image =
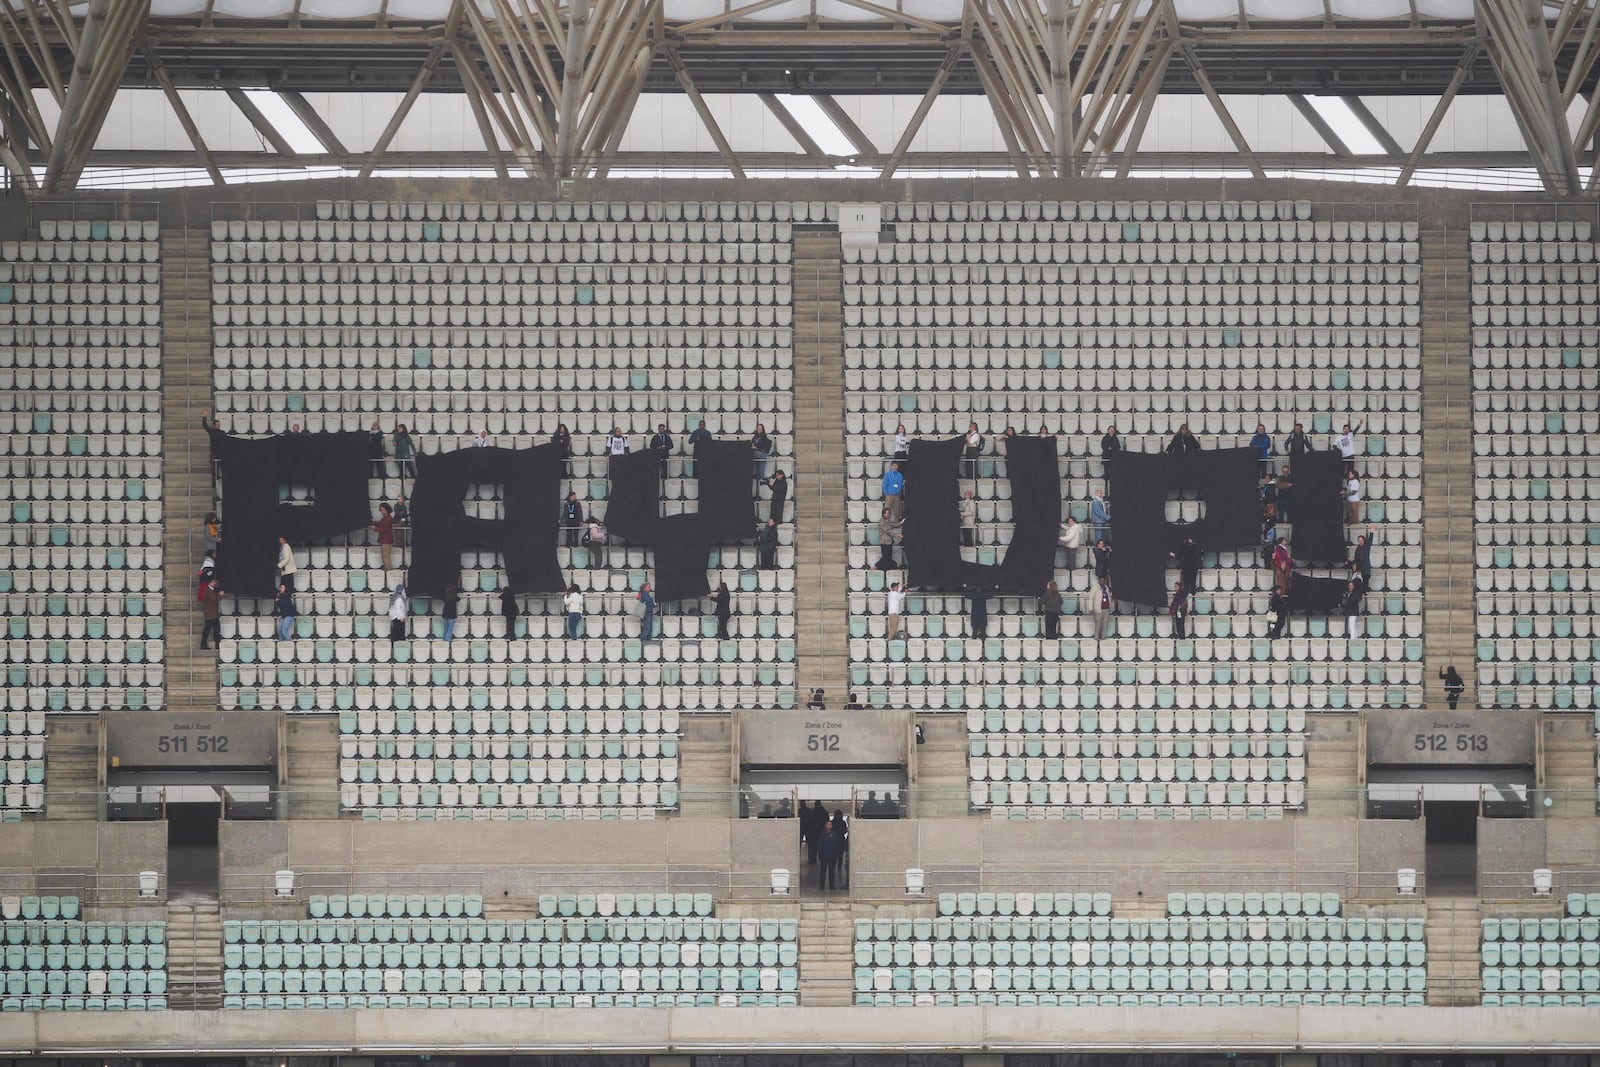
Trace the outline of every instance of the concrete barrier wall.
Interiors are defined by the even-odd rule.
[[[102,823],[66,821],[31,821],[0,826],[0,867],[15,880],[6,882],[7,892],[46,891],[56,893],[77,893],[87,901],[114,904],[136,900],[138,873],[149,869],[161,873],[164,886],[167,863],[167,824],[163,822]]]

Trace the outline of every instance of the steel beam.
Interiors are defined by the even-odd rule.
[[[227,184],[224,175],[217,165],[188,109],[184,103],[168,72],[152,48],[146,45],[141,48],[143,56],[205,168],[210,175],[214,185],[223,186]]]
[[[664,52],[676,75],[680,85],[690,100],[707,131],[735,177],[743,179],[745,174],[738,156],[727,139],[696,86],[678,54],[676,47],[668,45]]]
[[[1464,51],[1449,85],[1438,101],[1395,183],[1398,188],[1406,186],[1417,169],[1439,126],[1475,62],[1483,46],[1481,41],[1473,40]]]
[[[758,98],[780,122],[799,145],[805,154],[814,158],[824,158],[826,154],[793,115],[773,93],[758,93]]]
[[[328,153],[344,156],[349,154],[338,138],[316,110],[300,92],[289,90],[279,90],[278,95],[302,122]]]
[[[297,154],[293,147],[283,135],[248,97],[242,89],[231,87],[225,90],[228,97],[263,138],[267,140],[280,155],[294,158]]]
[[[812,97],[827,116],[852,144],[858,153],[867,156],[877,155],[878,151],[876,147],[833,96],[825,94],[819,94]]]
[[[1292,104],[1331,148],[1334,154],[1342,158],[1349,158],[1353,153],[1306,97],[1301,94],[1289,94],[1288,99]]]
[[[965,43],[958,42],[948,47],[945,59],[897,142],[895,147],[879,174],[879,180],[889,179],[902,161],[949,77],[965,50]]]
[[[1403,158],[1406,153],[1358,95],[1342,95],[1341,99],[1387,154],[1395,158]]]
[[[370,177],[379,159],[387,150],[389,145],[443,56],[445,49],[442,44],[431,49],[428,57],[367,156],[358,176],[363,179]]]

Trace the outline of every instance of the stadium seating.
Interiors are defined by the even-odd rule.
[[[8,520],[0,529],[0,604],[7,621],[0,648],[6,676],[5,784],[0,809],[9,818],[44,805],[43,718],[44,714],[164,707],[161,526],[162,484],[159,344],[161,315],[158,232],[154,222],[45,219],[30,240],[0,243],[0,504]]]
[[[1594,597],[1600,594],[1600,367],[1600,304],[1594,236],[1590,222],[1474,222],[1471,234],[1472,281],[1475,535],[1479,702],[1482,707],[1529,707],[1560,710],[1596,707]]]
[[[367,709],[340,712],[342,805],[372,818],[652,817],[656,810],[676,808],[678,767],[677,711],[506,710],[508,690],[474,690],[480,706],[475,710]],[[543,696],[547,704],[556,690],[546,689]]]
[[[224,921],[224,1007],[238,1009],[308,1008],[794,1006],[798,984],[797,922],[792,919],[717,919],[710,894],[597,893],[540,895],[534,915],[485,915],[482,897],[411,894],[313,896],[305,919],[228,919]]]
[[[619,425],[637,450],[663,421],[682,451],[701,418],[718,437],[748,437],[762,422],[775,444],[769,471],[792,468],[791,219],[809,215],[810,204],[399,203],[327,201],[306,219],[216,220],[212,228],[216,408],[226,430],[239,434],[383,428],[406,424],[425,452],[463,447],[482,429],[501,446],[529,447],[567,424],[574,446],[570,485],[588,509],[603,516],[608,489],[603,437]],[[514,633],[500,619],[498,558],[490,552],[465,561],[457,641],[446,647],[432,601],[413,599],[412,641],[386,641],[389,583],[365,533],[349,544],[303,546],[295,640],[275,642],[270,603],[237,599],[223,611],[222,706],[304,711],[429,710],[468,715],[475,710],[628,712],[795,705],[793,525],[782,524],[776,570],[758,570],[754,545],[715,548],[708,578],[732,590],[730,640],[717,641],[709,604],[663,605],[659,644],[641,644],[627,609],[653,565],[651,549],[613,544],[602,567],[586,547],[559,547],[559,561],[586,596],[583,641],[565,641],[557,597],[530,597]],[[563,781],[598,805],[632,813],[671,805],[672,782],[663,776],[652,800],[623,801],[620,776],[588,778],[569,767],[554,780],[478,777],[496,799],[437,800],[443,808],[556,808]],[[670,459],[663,488],[665,514],[697,508],[692,463],[680,455]],[[353,808],[430,808],[433,789],[363,790]],[[406,489],[392,463],[368,484],[373,507]],[[468,514],[495,517],[496,499],[467,500]],[[366,768],[345,763],[346,783],[355,786]],[[502,746],[528,747],[528,736],[506,734]],[[361,746],[374,738],[363,732],[345,737]]]
[[[165,925],[161,922],[119,922],[84,919],[77,896],[27,896],[0,897],[0,934],[4,940],[4,963],[0,970],[0,1011],[136,1011],[165,1009],[167,1005]]]
[[[1294,1005],[1422,1005],[1426,987],[1426,947],[1423,918],[1342,917],[1338,894],[1262,892],[1172,894],[1165,919],[1117,918],[1108,894],[966,892],[940,894],[935,915],[895,915],[905,908],[880,907],[878,917],[855,919],[855,1003],[862,1006],[963,1005],[1075,1006]]]
[[[1324,222],[1306,202],[1018,202],[883,206],[895,238],[846,248],[844,268],[853,684],[870,704],[927,710],[1080,709],[1091,716],[1192,708],[1195,721],[1314,708],[1414,707],[1421,703],[1420,280],[1416,222]],[[1071,571],[1063,554],[1056,576],[1065,600],[1060,640],[1044,640],[1035,597],[1001,596],[992,601],[988,640],[970,639],[960,596],[911,595],[897,640],[887,641],[884,573],[875,570],[880,482],[897,425],[913,436],[949,438],[976,422],[989,441],[970,487],[977,506],[977,543],[965,557],[993,564],[1010,538],[1011,493],[994,440],[1009,426],[1028,436],[1044,428],[1057,435],[1067,512],[1084,522],[1092,489],[1103,484],[1098,439],[1108,424],[1117,424],[1126,448],[1155,452],[1186,421],[1205,447],[1244,446],[1260,421],[1279,445],[1297,420],[1324,449],[1345,421],[1359,425],[1365,519],[1377,525],[1374,578],[1360,639],[1321,617],[1295,617],[1277,649],[1268,640],[1270,575],[1254,545],[1207,555],[1186,639],[1175,639],[1165,613],[1117,614],[1105,639],[1094,637],[1086,548]],[[1238,804],[1267,815],[1296,804],[1299,757],[1255,749],[1302,739],[1224,736],[1224,747],[1261,760],[1260,772],[1210,781],[1129,774],[1138,801],[1177,814]],[[1128,804],[1116,775],[1075,784],[1007,767],[1001,780],[973,754],[973,803],[1005,815],[1095,810]],[[1201,502],[1171,500],[1170,520],[1194,519]],[[1173,739],[1156,734],[1146,748],[1170,747]],[[1121,738],[1138,755],[1136,728]]]
[[[1564,916],[1532,918],[1499,917],[1482,919],[1481,963],[1482,967],[1482,1003],[1486,1006],[1600,1006],[1600,893],[1568,894]]]

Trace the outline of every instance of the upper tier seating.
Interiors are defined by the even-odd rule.
[[[1568,894],[1564,917],[1524,918],[1484,918],[1481,922],[1482,1003],[1486,1006],[1600,1006],[1600,893]]]
[[[407,426],[423,452],[464,448],[483,429],[502,447],[543,444],[561,423],[572,433],[571,482],[586,510],[603,516],[609,491],[604,437],[619,425],[637,451],[663,421],[677,442],[663,482],[663,513],[693,511],[699,500],[686,438],[702,418],[717,437],[746,439],[763,423],[775,446],[767,471],[792,470],[793,430],[791,225],[794,219],[825,216],[821,204],[400,203],[327,201],[306,219],[216,220],[212,229],[216,407],[227,431],[246,434]],[[659,644],[641,645],[627,609],[654,565],[651,548],[611,545],[603,568],[586,546],[558,547],[558,561],[585,595],[584,641],[567,642],[556,597],[526,597],[513,633],[500,621],[500,562],[494,553],[467,554],[456,642],[444,646],[437,602],[413,599],[409,642],[386,641],[390,575],[364,533],[351,544],[299,546],[299,620],[292,643],[272,640],[271,604],[236,599],[223,613],[222,706],[340,712],[498,712],[481,727],[443,726],[445,747],[485,747],[484,768],[382,771],[368,755],[342,758],[346,807],[371,816],[644,815],[676,803],[675,764],[651,755],[649,774],[617,757],[596,757],[593,774],[576,758],[551,771],[542,756],[529,763],[528,715],[575,709],[660,718],[666,709],[794,706],[794,526],[780,526],[776,570],[758,570],[754,544],[714,548],[707,578],[732,590],[730,640],[718,641],[709,602],[662,606]],[[392,460],[368,482],[372,508],[408,489]],[[343,732],[346,751],[395,745],[383,730]],[[499,503],[489,498],[467,501],[468,513],[495,518]],[[402,537],[395,567],[409,560]]]
[[[1471,235],[1472,280],[1478,696],[1481,707],[1588,708],[1597,706],[1593,664],[1597,656],[1594,596],[1600,592],[1600,367],[1600,289],[1591,223],[1571,222],[1474,222]]]
[[[224,1007],[228,1009],[518,1007],[794,1006],[799,981],[796,919],[716,919],[710,894],[602,893],[540,896],[537,917],[486,917],[482,897],[405,894],[311,897],[307,919],[228,919],[224,921]]]
[[[1108,894],[941,893],[936,917],[898,917],[906,908],[880,908],[881,918],[858,918],[855,923],[855,984],[857,1005],[1179,1006],[1196,1005],[1422,1005],[1426,986],[1426,949],[1423,918],[1341,918],[1337,893],[1179,893],[1171,896],[1167,919],[1115,918]]]
[[[28,896],[0,898],[0,931],[5,943],[0,979],[5,985],[0,997],[0,1012],[160,1010],[167,1007],[167,985],[165,927],[163,922],[118,922],[83,919],[78,897]]]
[[[0,503],[8,520],[0,530],[0,608],[8,620],[0,642],[9,716],[0,812],[6,818],[44,806],[43,714],[164,707],[160,331],[161,299],[158,231],[155,222],[45,219],[31,241],[0,242]]]
[[[1284,202],[992,202],[984,204],[884,205],[894,238],[845,248],[844,284],[853,684],[869,703],[929,709],[1190,709],[1236,716],[1251,709],[1413,707],[1423,700],[1420,406],[1420,269],[1415,222],[1321,221],[1308,204]],[[897,425],[914,437],[948,438],[964,432],[975,421],[988,440],[975,472],[976,545],[963,554],[978,563],[995,563],[1011,538],[1012,495],[996,440],[1004,429],[1057,434],[1066,514],[1086,523],[1091,492],[1104,484],[1098,444],[1107,425],[1116,424],[1126,449],[1156,452],[1186,422],[1205,448],[1246,446],[1258,422],[1273,436],[1277,457],[1295,421],[1324,449],[1346,421],[1357,427],[1364,524],[1376,524],[1373,579],[1358,639],[1349,639],[1342,619],[1295,616],[1277,649],[1268,641],[1270,576],[1255,545],[1207,554],[1186,638],[1176,640],[1166,613],[1116,614],[1104,639],[1094,637],[1087,546],[1072,568],[1060,549],[1056,577],[1064,598],[1061,638],[1046,641],[1034,596],[993,599],[987,640],[970,639],[961,597],[928,592],[910,596],[896,641],[887,640],[885,585],[901,574],[876,571],[880,485]],[[1181,813],[1237,805],[1265,815],[1295,804],[1300,791],[1287,755],[1283,770],[1167,789],[1159,772],[1130,775],[1138,800],[1116,783],[1012,773],[973,763],[973,803],[1005,815],[1109,811],[1129,802]],[[1199,501],[1172,500],[1170,521],[1198,518]],[[1170,746],[1170,731],[1149,738]]]

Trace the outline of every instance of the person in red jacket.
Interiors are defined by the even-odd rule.
[[[392,559],[392,548],[395,540],[392,508],[386,503],[381,503],[379,517],[370,527],[376,532],[381,554],[382,567],[386,572],[391,569]]]

